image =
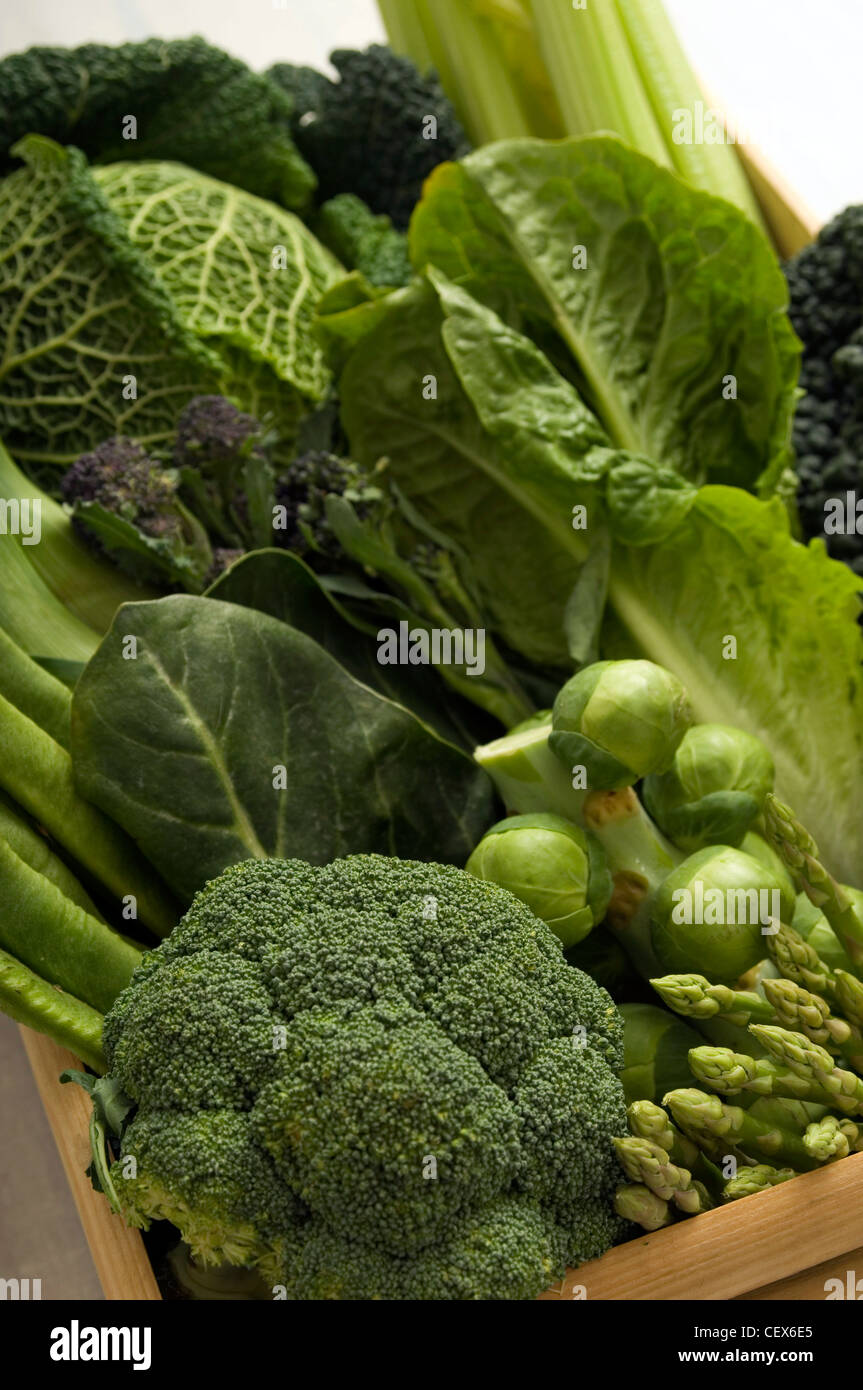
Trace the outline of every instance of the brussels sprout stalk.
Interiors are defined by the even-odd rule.
[[[580,819],[587,792],[574,788],[571,776],[550,750],[548,741],[551,730],[550,716],[544,715],[524,722],[502,737],[474,750],[474,758],[492,778],[507,811],[513,814],[544,812],[557,814],[577,823]]]

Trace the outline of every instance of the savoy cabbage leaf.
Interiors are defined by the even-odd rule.
[[[31,464],[66,464],[113,433],[129,435],[152,447],[172,438],[178,415],[193,395],[223,392],[257,415],[268,414],[279,436],[289,444],[301,413],[325,393],[329,377],[311,330],[314,305],[339,268],[296,218],[276,206],[175,165],[106,166],[96,179],[80,151],[31,135],[14,148],[23,165],[3,180],[0,219],[0,406],[5,442],[15,456]],[[141,175],[140,198],[150,197],[150,212],[134,220],[131,170]],[[193,214],[183,191],[195,177],[203,184]],[[272,269],[274,248],[281,246],[284,269]],[[115,195],[122,217],[105,195]]]

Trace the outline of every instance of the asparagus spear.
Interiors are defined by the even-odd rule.
[[[809,1153],[821,1162],[825,1162],[847,1156],[852,1151],[858,1151],[863,1144],[860,1127],[851,1120],[828,1114],[820,1120],[813,1122],[808,1126],[804,1135],[804,1143]]]
[[[687,1214],[693,1214],[712,1205],[702,1184],[695,1187],[689,1170],[672,1162],[668,1153],[662,1146],[650,1140],[631,1135],[621,1138],[615,1138],[614,1142],[621,1167],[631,1182],[645,1184],[657,1197],[674,1204]]]
[[[863,1069],[863,1033],[844,1019],[833,1016],[829,1004],[820,996],[787,979],[771,979],[763,981],[764,995],[775,1010],[776,1019],[752,1020],[756,1022],[775,1022],[785,1029],[802,1033],[813,1042],[822,1046],[832,1053],[846,1058],[850,1066],[859,1071]]]
[[[765,1157],[804,1172],[818,1166],[818,1161],[809,1154],[799,1134],[776,1125],[771,1125],[752,1117],[742,1107],[723,1104],[719,1096],[694,1089],[684,1088],[670,1092],[664,1099],[680,1128],[712,1157],[717,1160],[731,1152],[739,1152],[756,1159]]]
[[[776,1022],[776,1012],[764,997],[753,991],[736,990],[724,985],[712,985],[705,976],[695,974],[680,974],[651,979],[650,983],[668,1007],[680,1015],[698,1020],[717,1018],[743,1027],[752,1022]]]
[[[792,1032],[770,1025],[752,1025],[751,1030],[773,1059],[797,1073],[800,1077],[811,1081],[831,1097],[829,1104],[849,1114],[863,1114],[863,1079],[852,1072],[836,1067],[834,1059],[826,1049],[812,1042],[802,1033]]]
[[[627,1112],[631,1132],[634,1136],[650,1140],[665,1149],[675,1164],[687,1169],[692,1173],[693,1179],[703,1185],[709,1193],[717,1195],[722,1191],[724,1179],[720,1171],[695,1143],[677,1129],[666,1111],[652,1101],[642,1100],[629,1105]]]
[[[856,968],[863,966],[863,921],[848,894],[820,862],[816,843],[789,808],[768,793],[764,811],[766,837],[780,855],[793,878],[797,889],[806,893],[812,903],[823,912]]]
[[[805,988],[832,999],[836,999],[836,984],[834,974],[817,953],[795,929],[784,923],[778,923],[776,932],[764,936],[768,951],[783,976]]]
[[[668,1201],[661,1199],[643,1183],[621,1185],[616,1191],[614,1204],[616,1213],[623,1218],[641,1226],[646,1230],[652,1232],[670,1224],[674,1219],[672,1209]]]
[[[833,978],[833,996],[837,1005],[845,1017],[854,1025],[863,1029],[863,981],[845,970],[836,968]]]
[[[740,1170],[736,1177],[727,1181],[723,1193],[723,1201],[734,1200],[767,1190],[797,1175],[794,1169],[785,1167],[780,1169],[764,1164],[757,1164]]]
[[[834,1095],[811,1078],[802,1076],[789,1066],[780,1064],[769,1058],[754,1058],[747,1054],[736,1053],[726,1048],[704,1046],[690,1050],[688,1057],[691,1069],[696,1079],[721,1095],[732,1095],[743,1092],[831,1106],[835,1104]]]

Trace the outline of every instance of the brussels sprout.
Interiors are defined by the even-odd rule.
[[[764,931],[776,917],[790,923],[795,909],[795,898],[772,869],[746,853],[728,846],[716,846],[697,851],[670,873],[655,895],[651,913],[651,940],[655,956],[666,973],[702,973],[715,983],[734,984],[742,974],[757,964],[766,954]]]
[[[465,867],[477,877],[499,884],[519,898],[554,931],[566,948],[582,940],[603,916],[611,896],[612,883],[601,846],[585,831],[560,816],[538,813],[510,817],[492,827],[473,851]]]
[[[665,773],[649,775],[644,781],[643,796],[648,810],[665,834],[681,849],[693,851],[711,844],[737,845],[763,807],[766,794],[774,788],[774,769],[772,757],[760,740],[744,731],[720,724],[698,724],[688,730],[677,748],[672,766]]]
[[[628,1105],[641,1099],[659,1102],[667,1092],[691,1084],[692,1075],[688,1062],[688,1050],[704,1044],[704,1037],[682,1019],[665,1009],[646,1003],[629,1003],[620,1006],[624,1021],[624,1067],[620,1077]]]
[[[766,866],[780,881],[787,900],[797,899],[797,891],[792,878],[783,860],[762,835],[754,831],[748,831],[737,848]]]
[[[693,718],[685,687],[669,672],[646,660],[603,661],[589,666],[568,681],[558,694],[553,709],[553,730],[548,743],[554,753],[568,768],[584,765],[591,790],[622,789],[650,773],[664,773],[671,765],[678,746]]]

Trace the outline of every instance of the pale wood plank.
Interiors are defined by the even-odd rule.
[[[584,1286],[588,1298],[604,1300],[726,1300],[789,1279],[863,1246],[863,1154],[857,1154],[821,1169],[800,1176],[765,1193],[746,1198],[614,1248],[598,1260],[568,1272],[563,1284],[542,1294],[543,1300],[572,1299],[574,1287]]]
[[[739,1296],[738,1301],[826,1300],[825,1283],[828,1279],[840,1279],[847,1296],[847,1277],[849,1270],[855,1274],[855,1281],[861,1281],[861,1294],[863,1294],[863,1246],[837,1258],[818,1265],[802,1273]]]
[[[139,1231],[128,1228],[120,1217],[113,1214],[105,1198],[93,1190],[85,1171],[89,1161],[89,1131],[90,1103],[84,1091],[76,1085],[61,1085],[57,1079],[65,1068],[83,1069],[74,1055],[45,1036],[21,1025],[20,1033],[106,1298],[121,1301],[138,1300],[155,1301],[161,1298]]]

